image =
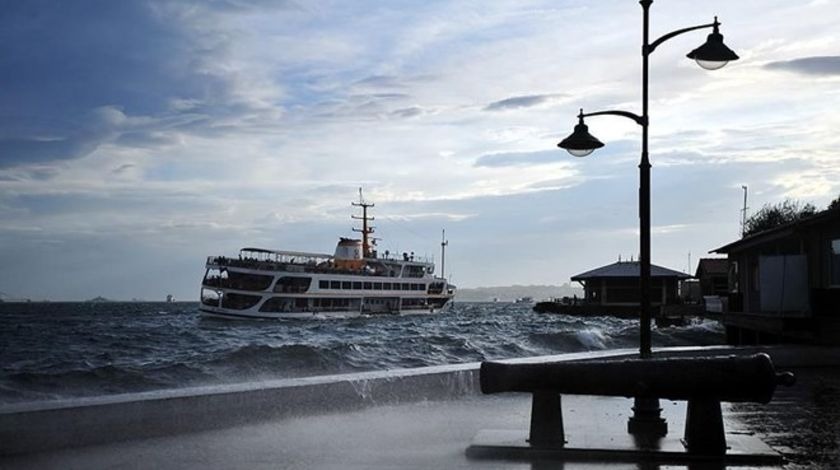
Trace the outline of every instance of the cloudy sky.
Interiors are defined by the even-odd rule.
[[[613,117],[589,118],[590,131],[608,145],[584,160],[556,149],[556,143],[571,131],[577,110],[622,109],[639,112],[641,7],[631,0],[388,1],[222,0],[183,2],[174,0],[102,1],[8,0],[0,12],[0,291],[5,296],[79,300],[100,295],[117,299],[197,298],[206,255],[235,253],[243,246],[332,253],[337,237],[351,235],[350,204],[361,186],[375,207],[380,248],[439,256],[440,229],[448,230],[447,274],[462,287],[515,284],[560,284],[574,274],[638,253],[637,207],[639,128],[629,120]],[[683,271],[701,255],[738,237],[743,185],[748,185],[751,208],[793,197],[823,207],[840,192],[840,33],[840,10],[834,0],[795,1],[763,0],[690,2],[657,0],[652,8],[652,37],[719,17],[727,43],[742,59],[712,73],[701,69],[684,55],[704,41],[706,31],[685,34],[661,46],[651,58],[652,262]]]

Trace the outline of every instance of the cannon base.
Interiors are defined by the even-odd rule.
[[[590,434],[567,433],[565,446],[532,446],[528,441],[528,431],[492,430],[481,430],[466,451],[468,457],[474,459],[539,460],[605,462],[653,462],[667,464],[675,464],[707,461],[724,463],[728,465],[780,465],[784,463],[784,458],[757,437],[741,434],[727,434],[726,441],[728,448],[725,454],[688,453],[680,437],[667,436],[654,441],[655,445],[643,445],[631,435],[623,432],[612,434],[601,432]]]

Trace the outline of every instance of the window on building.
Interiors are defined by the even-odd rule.
[[[836,286],[840,286],[840,239],[833,239],[831,242],[830,258],[831,280],[831,285]]]
[[[352,289],[355,290],[361,290],[362,288],[362,282],[355,281],[353,282],[352,283]]]
[[[372,283],[370,282],[364,282],[363,284],[363,288],[366,290],[371,290],[372,288]]]
[[[738,262],[734,261],[729,263],[728,280],[728,287],[729,291],[735,293],[740,292]]]
[[[380,282],[376,282],[374,283],[373,284],[373,289],[376,290],[382,290],[382,283]]]
[[[322,289],[328,289],[329,287],[329,281],[325,280],[320,280],[319,283],[319,288]]]
[[[351,282],[349,281],[342,281],[342,287],[340,287],[344,290],[348,290],[351,289]]]
[[[330,281],[330,288],[333,289],[340,289],[341,287],[341,282],[339,281]]]

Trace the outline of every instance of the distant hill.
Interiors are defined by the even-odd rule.
[[[553,285],[520,285],[470,288],[459,288],[456,292],[456,301],[472,301],[476,302],[487,301],[493,301],[495,297],[501,301],[512,301],[522,297],[531,297],[536,301],[542,300],[554,297],[574,296],[583,297],[583,289],[579,287],[573,286],[568,283],[559,286]]]
[[[97,303],[108,302],[112,302],[112,300],[105,298],[101,296],[97,296],[97,297],[88,300],[85,302]]]
[[[0,303],[4,302],[13,303],[27,302],[31,302],[31,300],[27,298],[22,298],[11,295],[4,292],[0,292]]]

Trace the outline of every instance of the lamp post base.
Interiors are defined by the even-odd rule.
[[[629,433],[641,437],[662,437],[666,435],[668,430],[668,426],[666,420],[661,417],[661,410],[658,398],[637,398],[634,399],[633,416],[629,418],[627,428]]]

